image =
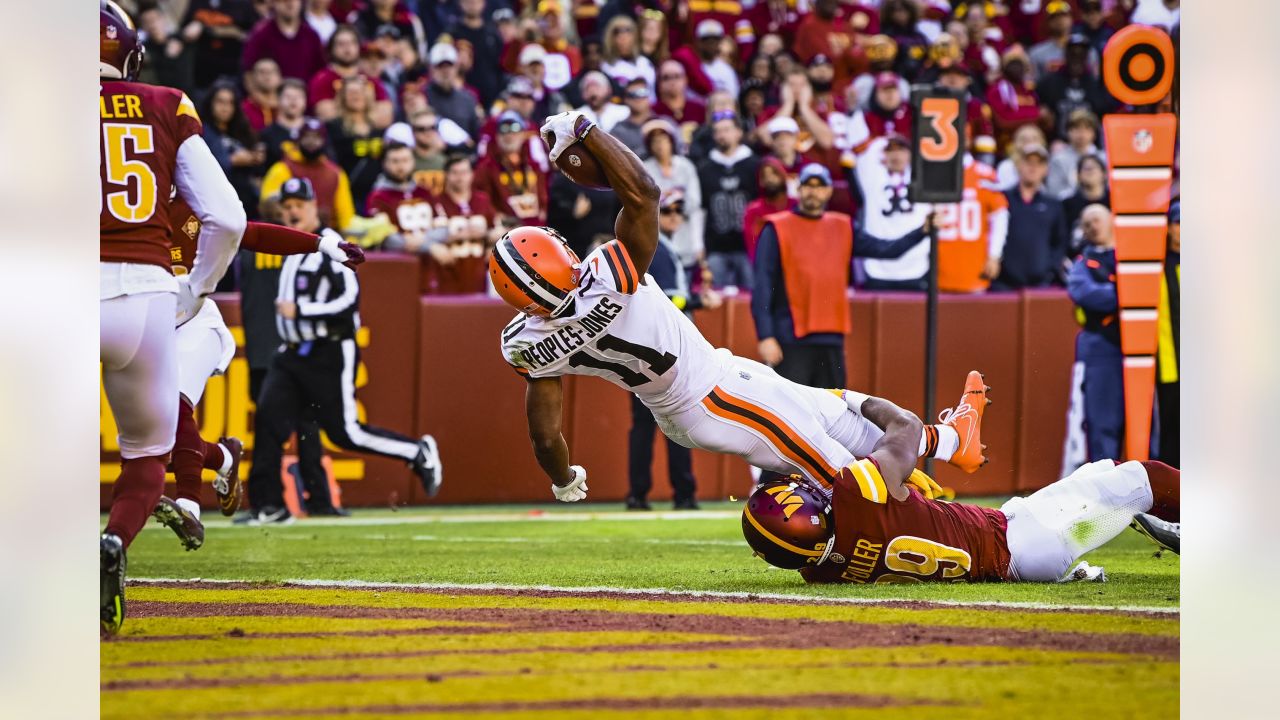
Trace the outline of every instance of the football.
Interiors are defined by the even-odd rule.
[[[580,140],[564,150],[560,155],[555,164],[558,169],[571,180],[580,185],[594,189],[610,189],[609,183],[601,165]]]

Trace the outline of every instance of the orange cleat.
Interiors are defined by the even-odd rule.
[[[985,385],[983,375],[976,371],[971,371],[967,377],[962,397],[957,405],[941,412],[938,419],[940,423],[954,427],[959,437],[959,447],[948,462],[967,473],[972,473],[988,462],[988,458],[983,454],[987,447],[981,443],[981,423],[984,410],[992,401],[985,395],[991,388]]]

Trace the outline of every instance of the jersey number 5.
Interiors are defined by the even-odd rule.
[[[125,223],[142,223],[150,219],[156,210],[158,189],[156,177],[150,166],[143,161],[129,158],[128,147],[131,146],[134,154],[154,153],[153,132],[151,126],[114,123],[102,124],[104,154],[102,159],[107,183],[126,188],[103,195],[107,210],[116,218]]]
[[[633,357],[643,362],[656,377],[660,377],[672,368],[678,357],[670,353],[660,353],[655,349],[640,345],[606,334],[597,340],[596,345],[599,349]],[[580,351],[571,356],[568,364],[572,367],[587,367],[605,371],[617,375],[630,387],[638,387],[653,381],[648,375],[638,372],[623,364],[599,358],[584,351]]]

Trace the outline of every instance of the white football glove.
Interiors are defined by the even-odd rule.
[[[541,136],[546,144],[550,149],[549,158],[554,164],[562,152],[576,142],[582,139],[595,124],[584,116],[581,112],[569,111],[547,117],[540,129]]]
[[[182,326],[193,318],[200,311],[205,298],[196,294],[189,283],[189,276],[183,275],[176,278],[178,282],[178,289],[176,301],[176,326]]]
[[[571,482],[564,486],[560,486],[553,483],[552,491],[558,501],[565,502],[578,502],[586,497],[588,488],[586,482],[588,473],[580,466],[574,465],[569,468],[573,474]]]

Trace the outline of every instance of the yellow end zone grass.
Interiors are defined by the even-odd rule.
[[[103,644],[103,718],[254,716],[331,717],[334,712],[357,710],[351,717],[453,717],[589,718],[754,717],[782,720],[815,717],[948,718],[1029,716],[1047,718],[1160,716],[1177,712],[1178,665],[1149,655],[974,644],[895,644],[887,646],[814,648],[783,635],[760,645],[751,619],[795,620],[798,629],[818,621],[829,634],[853,633],[848,622],[1041,629],[1054,625],[1073,633],[1133,632],[1135,623],[1153,635],[1177,634],[1176,620],[1101,615],[765,604],[572,597],[549,598],[321,589],[198,589],[135,587],[130,602],[154,602],[178,615],[188,603],[270,604],[264,613],[292,605],[427,609],[441,612],[493,609],[493,619],[386,618],[335,618],[264,614],[235,616],[134,618],[126,622],[125,640]],[[606,611],[622,621],[635,614],[636,631],[565,627],[566,613],[545,628],[516,627],[503,610]],[[695,615],[733,618],[723,633],[700,633],[681,630],[681,618]],[[200,635],[197,639],[153,639],[165,635]],[[729,641],[748,647],[699,647]],[[661,630],[644,627],[661,617]]]

